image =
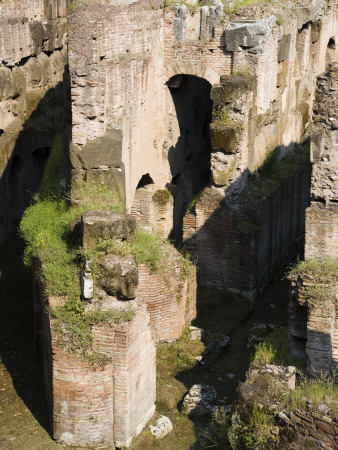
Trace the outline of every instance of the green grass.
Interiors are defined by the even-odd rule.
[[[80,355],[94,365],[104,365],[108,361],[108,357],[102,354],[97,353],[92,350],[93,337],[92,326],[99,323],[113,323],[117,324],[121,322],[131,321],[134,316],[135,312],[130,306],[125,310],[111,309],[106,311],[98,310],[85,313],[83,305],[78,302],[74,306],[74,302],[68,301],[65,306],[55,308],[51,308],[51,314],[55,321],[55,329],[58,335],[58,343],[70,353],[75,353]]]
[[[302,167],[302,160],[295,155],[289,155],[281,161],[279,158],[279,149],[277,149],[269,154],[260,170],[261,177],[264,179],[271,179],[277,181],[283,180],[293,172],[297,171],[298,169]]]
[[[334,376],[328,378],[324,376],[314,379],[309,379],[300,373],[300,379],[297,384],[295,390],[291,391],[287,398],[284,402],[282,406],[290,410],[297,410],[295,409],[303,410],[310,409],[315,411],[318,405],[323,404],[327,405],[330,409],[330,413],[334,415],[338,414],[338,386],[334,380]]]
[[[256,450],[271,449],[274,444],[278,442],[280,436],[270,433],[275,425],[275,417],[273,413],[266,410],[256,403],[255,403],[252,411],[250,415],[248,424],[243,423],[238,412],[235,412],[231,418],[231,425],[228,430],[228,438],[232,449],[237,450],[247,449],[248,450]]]
[[[69,296],[75,293],[79,293],[78,282],[78,278],[80,269],[76,263],[77,247],[72,243],[69,227],[69,223],[81,214],[82,211],[78,208],[70,209],[66,201],[49,198],[42,200],[26,209],[20,224],[20,233],[26,242],[26,246],[24,254],[24,263],[31,266],[36,257],[40,258],[43,264],[44,277],[46,281],[47,293],[51,295]]]
[[[305,143],[296,147],[295,151],[288,155],[283,159],[281,161],[279,156],[280,152],[279,148],[277,148],[267,156],[263,164],[257,171],[256,176],[249,180],[241,195],[241,202],[246,204],[246,205],[258,221],[257,209],[267,198],[271,196],[286,182],[287,178],[293,176],[298,171],[306,168],[309,163],[309,158],[308,149]]]
[[[39,195],[43,197],[50,195],[58,196],[60,187],[60,181],[63,175],[63,163],[64,159],[63,148],[63,134],[61,133],[55,137],[50,154],[46,163],[42,180],[39,191],[40,193]]]
[[[250,6],[256,6],[256,5],[269,3],[269,4],[273,3],[273,0],[238,0],[234,6],[230,7],[229,8],[227,4],[225,4],[225,13],[230,14],[231,14],[243,7]]]
[[[203,194],[203,189],[202,189],[195,195],[189,204],[186,211],[186,214],[188,214],[192,212],[198,202],[201,198]]]
[[[112,200],[114,198],[105,186],[89,186],[87,197],[85,186],[81,190],[81,200],[71,207],[65,198],[53,194],[58,191],[59,181],[62,171],[59,159],[62,154],[62,136],[58,136],[52,148],[50,164],[46,168],[41,187],[36,203],[25,210],[19,229],[21,235],[26,243],[24,254],[24,263],[28,266],[32,266],[36,258],[41,259],[43,269],[40,275],[44,282],[47,295],[64,297],[66,305],[56,308],[51,308],[49,312],[55,319],[55,325],[60,344],[69,351],[76,352],[92,363],[104,364],[105,358],[91,351],[92,337],[91,326],[95,323],[103,321],[115,322],[121,320],[131,320],[131,311],[123,312],[112,310],[105,312],[85,313],[85,305],[81,298],[80,282],[81,264],[81,252],[77,243],[73,240],[69,225],[71,221],[77,218],[88,209],[120,209],[120,205]],[[110,203],[103,203],[109,194]]]
[[[223,107],[219,106],[217,106],[213,109],[213,113],[214,121],[217,122],[226,123],[232,120],[232,119],[228,111],[226,111]]]
[[[81,209],[86,210],[111,210],[123,212],[124,211],[124,207],[119,200],[118,196],[115,193],[107,184],[102,183],[86,182],[88,183],[77,183],[72,186],[71,201],[74,205],[81,205]]]
[[[288,365],[291,363],[289,354],[288,339],[288,328],[277,328],[268,336],[267,336],[266,340],[258,345],[254,355],[252,363],[261,367],[268,364],[277,365]]]
[[[305,297],[310,307],[314,307],[318,302],[322,303],[334,300],[334,289],[338,279],[338,259],[335,259],[327,257],[321,257],[319,258],[314,258],[304,261],[298,262],[295,266],[291,268],[290,273],[292,275],[300,275],[310,280],[306,283],[304,291]]]
[[[338,280],[338,259],[335,259],[327,257],[321,257],[317,258],[312,258],[305,261],[301,261],[291,268],[290,273],[296,275],[301,275],[305,274],[309,275],[318,282],[333,282]]]
[[[123,256],[126,255],[134,255],[139,264],[146,264],[150,267],[152,271],[157,271],[160,267],[161,261],[163,257],[162,249],[163,241],[159,236],[149,233],[138,227],[135,231],[133,240],[121,241],[114,238],[100,241],[95,245],[86,251],[86,257],[92,260],[96,260],[100,252],[108,252]]]

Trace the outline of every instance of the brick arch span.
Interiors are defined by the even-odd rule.
[[[209,67],[202,62],[194,63],[190,61],[174,61],[165,66],[164,74],[166,80],[169,80],[176,75],[189,75],[196,76],[200,78],[203,78],[209,82],[212,86],[220,82],[220,74],[210,67]]]

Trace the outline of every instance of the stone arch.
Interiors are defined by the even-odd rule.
[[[16,155],[12,158],[9,179],[10,189],[11,207],[12,219],[16,220],[20,219],[25,207],[25,179],[24,166],[21,156]]]
[[[171,135],[171,143],[169,147],[167,157],[170,168],[174,198],[174,225],[171,237],[178,246],[182,242],[183,218],[190,203],[205,187],[210,182],[210,168],[211,146],[209,125],[212,119],[211,83],[204,77],[188,74],[176,74],[169,79],[166,84],[170,93],[171,101],[168,125],[169,131],[167,135]]]
[[[151,219],[151,214],[152,198],[154,191],[154,182],[152,178],[149,173],[145,173],[140,179],[137,186],[135,193],[134,198],[131,209],[131,215],[135,217],[141,226],[149,226]]]
[[[165,76],[166,80],[169,80],[176,75],[190,75],[202,78],[208,81],[212,85],[220,83],[220,75],[213,69],[200,62],[196,63],[193,63],[189,61],[175,61],[165,66]]]

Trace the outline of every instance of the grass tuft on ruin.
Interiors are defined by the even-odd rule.
[[[269,335],[268,335],[264,341],[258,344],[254,355],[252,361],[252,365],[262,367],[268,364],[273,365],[289,365],[291,361],[289,353],[288,340],[288,328],[277,328]]]
[[[312,307],[319,303],[323,303],[331,301],[335,298],[335,289],[338,279],[338,258],[335,259],[327,257],[318,257],[298,262],[295,266],[291,268],[290,273],[291,278],[300,276],[305,281],[304,286],[304,294],[309,306]]]

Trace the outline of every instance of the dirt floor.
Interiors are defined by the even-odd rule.
[[[209,289],[200,289],[198,301],[199,316],[194,324],[204,329],[203,341],[191,341],[187,332],[176,343],[159,345],[157,351],[157,413],[150,423],[154,424],[156,418],[163,414],[169,417],[173,424],[173,432],[161,440],[155,440],[147,427],[132,445],[131,450],[163,449],[172,450],[187,450],[205,430],[210,422],[210,418],[200,421],[192,420],[180,413],[182,398],[192,385],[199,383],[209,384],[215,387],[219,398],[224,399],[224,404],[230,404],[239,381],[244,381],[250,358],[250,349],[247,344],[253,328],[262,323],[280,326],[286,326],[287,320],[288,285],[287,280],[278,280],[271,284],[254,306],[247,300],[223,290]],[[46,406],[43,397],[41,365],[36,364],[34,346],[32,292],[32,273],[22,265],[23,242],[14,234],[5,246],[0,247],[0,302],[1,306],[0,323],[0,449],[53,449],[68,448],[56,444],[51,438]],[[216,344],[222,340],[225,335],[231,337],[226,349],[215,349]],[[203,355],[204,365],[199,364],[194,357]]]

